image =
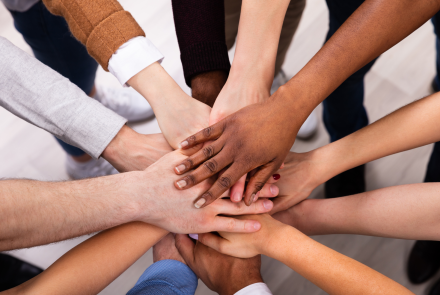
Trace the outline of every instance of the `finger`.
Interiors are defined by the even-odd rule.
[[[193,147],[188,149],[182,150],[181,151],[182,154],[186,156],[188,156],[188,157],[193,155],[203,147],[203,144],[198,144],[200,145],[196,145]]]
[[[191,156],[187,158],[179,164],[174,168],[176,174],[182,174],[192,169],[205,162],[215,155],[220,152],[224,145],[220,142],[214,142],[213,144],[205,146],[200,150]]]
[[[236,202],[236,203],[241,201],[244,191],[245,187],[246,177],[247,174],[245,174],[231,187],[230,192],[230,198],[232,202]]]
[[[208,191],[195,200],[194,205],[197,208],[202,208],[210,204],[220,197],[225,191],[229,189],[232,185],[238,181],[245,171],[240,171],[240,164],[234,164],[223,173],[211,187]],[[229,160],[227,164],[230,164]]]
[[[219,200],[215,202],[216,210],[217,214],[232,215],[237,215],[258,214],[270,212],[273,208],[273,202],[269,200],[265,199],[260,199],[259,201],[255,202],[249,206],[245,206],[244,202],[234,203],[226,199],[227,200]]]
[[[211,231],[233,232],[250,233],[258,231],[261,227],[261,225],[258,221],[252,220],[248,220],[238,219],[230,217],[217,216],[214,220]],[[200,241],[200,234],[199,239]]]
[[[280,167],[279,169],[283,169],[285,165],[285,163],[283,162]]]
[[[187,138],[180,143],[179,146],[180,149],[187,149],[199,144],[203,143],[209,140],[214,140],[218,138],[222,134],[224,129],[224,125],[223,121],[220,121],[220,122],[206,128]]]
[[[175,245],[180,254],[185,261],[188,265],[192,265],[192,264],[194,260],[194,251],[195,245],[187,235],[183,234],[177,234],[175,237]]]
[[[198,239],[199,237],[198,241],[207,246],[221,253],[224,253],[220,250],[225,250],[225,246],[229,242],[225,239],[211,233],[205,233],[203,234],[199,234]]]
[[[175,181],[175,187],[179,189],[186,189],[191,187],[213,176],[228,165],[231,161],[229,156],[225,153],[221,153],[205,162],[196,169],[197,170],[192,171],[183,177]],[[223,192],[228,189],[223,190],[218,196],[219,198]],[[221,179],[224,177],[223,175],[218,178]]]
[[[266,183],[261,190],[257,193],[258,197],[257,199],[260,198],[271,198],[276,197],[279,193],[279,188],[274,184]]]
[[[263,188],[265,184],[272,175],[278,169],[279,165],[268,165],[262,167],[249,181],[246,190],[244,200],[245,198],[245,202],[248,206],[253,203],[256,199],[256,194]]]

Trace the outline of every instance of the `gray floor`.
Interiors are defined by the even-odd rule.
[[[424,96],[430,93],[429,86],[435,71],[435,52],[433,27],[428,23],[381,57],[366,78],[366,106],[372,122],[400,107]],[[53,137],[21,120],[0,108],[0,177],[21,177],[44,180],[55,180],[68,179],[64,167],[64,153]],[[359,236],[332,235],[315,238],[320,242],[342,253],[362,262],[408,287],[417,294],[424,294],[425,287],[432,282],[419,286],[412,286],[405,277],[404,269],[406,258],[413,242],[409,241]],[[179,51],[175,35],[170,1],[136,0],[120,0],[125,8],[130,11],[143,27],[147,35],[160,49],[166,57],[162,65],[189,94],[189,89],[185,86],[179,56]],[[422,182],[426,165],[432,145],[391,156],[368,164],[367,169],[368,190],[400,184]],[[308,0],[306,10],[283,67],[286,73],[293,75],[318,51],[324,40],[328,24],[327,8],[324,0]],[[274,294],[325,294],[324,292],[279,262],[265,257],[263,261],[262,273],[265,280]],[[11,254],[46,268],[68,250],[86,238],[84,237],[51,245],[16,251]],[[144,269],[152,263],[152,253],[148,252],[119,278],[104,290],[100,294],[124,294],[132,286]],[[9,13],[0,4],[0,35],[6,37],[21,48],[30,53],[30,49],[14,28]],[[310,141],[297,141],[292,150],[297,151],[307,151],[323,145],[329,141],[321,121],[318,134]],[[114,77],[100,69],[98,73],[97,83],[115,87],[121,87]],[[134,125],[135,130],[144,133],[155,133],[160,131],[155,120]],[[201,282],[196,294],[212,294]],[[319,198],[323,197],[323,189],[319,186],[310,197]],[[321,116],[321,107],[317,109]]]

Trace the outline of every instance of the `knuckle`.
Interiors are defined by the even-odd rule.
[[[207,159],[208,158],[209,158],[213,156],[214,154],[214,149],[211,145],[209,146],[208,146],[204,148],[203,149],[203,153]]]
[[[265,183],[261,182],[256,182],[255,184],[255,188],[258,192],[259,191],[264,187]]]
[[[232,182],[230,178],[231,177],[225,176],[221,176],[218,181],[219,186],[222,188],[228,188],[230,187]]]
[[[194,163],[192,159],[191,158],[187,158],[183,163],[183,165],[184,165],[188,168],[186,169],[191,169],[194,165]]]
[[[188,174],[188,175],[184,177],[185,181],[190,185],[194,185],[196,183],[196,179],[194,175],[190,174]]]
[[[207,170],[211,173],[213,173],[217,172],[218,167],[218,163],[214,160],[212,160],[205,162],[204,165]]]
[[[212,127],[208,127],[204,129],[203,130],[203,136],[206,137],[210,137],[212,133]]]
[[[229,219],[226,224],[226,229],[227,231],[231,231],[235,229],[236,224],[236,220],[233,218],[229,218]]]
[[[186,140],[190,143],[190,144],[196,142],[196,137],[197,136],[193,135],[191,136]]]

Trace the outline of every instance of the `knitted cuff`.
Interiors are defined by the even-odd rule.
[[[227,48],[225,42],[205,42],[201,43],[195,43],[181,51],[181,59],[183,67],[186,84],[191,88],[191,78],[202,73],[218,70],[222,70],[229,73],[231,65],[230,64]]]
[[[104,70],[108,71],[108,63],[110,58],[117,49],[126,42],[135,37],[140,36],[145,36],[144,32],[134,19],[130,13],[126,11],[118,11],[107,18],[94,28],[87,40],[86,46],[89,53],[103,68]]]

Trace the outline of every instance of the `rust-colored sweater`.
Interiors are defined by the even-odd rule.
[[[125,11],[118,1],[114,0],[42,0],[50,12],[65,18],[73,35],[83,44],[86,46],[89,53],[107,72],[109,60],[115,51],[123,44],[134,37],[146,35],[129,12]]]

